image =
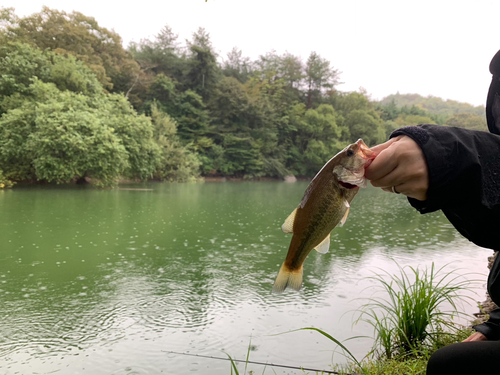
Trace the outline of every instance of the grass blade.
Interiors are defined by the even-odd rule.
[[[224,352],[228,357],[231,363],[231,375],[233,375],[233,369],[235,375],[239,375],[239,372],[235,363],[232,358],[229,354]]]
[[[345,351],[353,360],[360,368],[362,366],[361,365],[352,353],[338,340],[333,337],[329,334],[325,332],[320,329],[313,327],[305,327],[298,330],[311,330],[316,331],[320,333],[335,343]]]

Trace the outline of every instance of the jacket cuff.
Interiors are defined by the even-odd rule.
[[[482,333],[487,339],[491,341],[495,341],[500,340],[500,327],[497,325],[487,322],[481,324],[473,326],[472,328],[476,331]]]

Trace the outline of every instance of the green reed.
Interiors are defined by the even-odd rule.
[[[323,335],[343,350],[350,363],[340,368],[336,366],[339,374],[416,375],[424,375],[428,360],[434,351],[446,345],[461,341],[470,335],[470,329],[453,322],[454,318],[467,315],[459,311],[458,305],[470,298],[462,295],[463,291],[471,287],[475,280],[466,280],[459,270],[445,272],[445,266],[436,270],[433,262],[430,270],[398,266],[400,275],[394,275],[384,270],[370,278],[376,282],[376,292],[359,310],[359,315],[356,322],[363,321],[369,323],[374,329],[374,348],[363,360],[358,361],[343,343],[318,328],[308,327],[297,330],[313,330]],[[231,374],[240,374],[230,356],[231,362]],[[248,363],[250,345],[246,359]]]
[[[385,271],[370,278],[376,281],[383,294],[370,298],[366,304],[362,306],[358,319],[366,322],[373,326],[375,333],[374,351],[390,359],[395,354],[405,355],[412,353],[416,354],[441,347],[450,335],[460,335],[462,328],[452,321],[462,314],[457,307],[457,303],[466,300],[460,293],[471,285],[471,281],[466,280],[457,271],[445,272],[443,267],[437,270],[433,263],[430,269],[421,270],[417,268],[399,266],[400,275],[393,275]]]

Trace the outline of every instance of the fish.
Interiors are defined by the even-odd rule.
[[[287,218],[281,228],[284,233],[293,233],[286,258],[281,267],[273,286],[273,292],[280,293],[289,287],[300,291],[303,278],[303,263],[311,251],[315,249],[320,253],[328,252],[330,245],[330,233],[340,222],[341,226],[345,223],[349,212],[351,202],[361,187],[366,187],[365,168],[369,166],[375,157],[375,153],[360,139],[358,141],[348,146],[337,154],[326,163],[309,184],[299,205]]]

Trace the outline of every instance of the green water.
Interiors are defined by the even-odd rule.
[[[460,237],[440,213],[421,215],[409,206],[405,198],[372,188],[362,190],[354,200],[346,225],[332,232],[330,253],[323,255],[313,252],[305,263],[303,291],[271,295],[273,281],[286,254],[290,237],[280,231],[280,225],[300,201],[307,183],[288,184],[277,182],[245,183],[153,184],[128,186],[147,190],[98,190],[89,188],[37,187],[0,190],[0,374],[181,374],[196,373],[211,375],[230,374],[229,362],[180,355],[173,352],[225,357],[224,351],[237,358],[244,358],[250,341],[252,345],[250,360],[323,369],[346,359],[330,343],[314,332],[281,333],[308,326],[320,327],[342,341],[353,336],[372,334],[367,324],[352,325],[353,311],[371,294],[369,277],[380,268],[396,272],[396,264],[418,266],[453,264],[449,267],[486,274],[486,259],[490,251],[476,247]],[[356,339],[345,343],[358,358],[362,358],[371,346],[371,339]],[[483,300],[482,284],[478,286],[476,300]],[[302,372],[275,368],[277,374]],[[463,306],[466,312],[475,312],[475,306]],[[262,374],[263,366],[249,367]]]

